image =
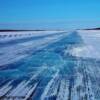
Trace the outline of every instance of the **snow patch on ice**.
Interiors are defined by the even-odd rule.
[[[95,47],[94,49],[92,45],[88,45],[86,46],[78,47],[74,47],[71,52],[73,56],[82,57],[96,58],[95,57],[97,58],[99,54],[95,49]]]

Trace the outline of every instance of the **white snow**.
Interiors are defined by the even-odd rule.
[[[0,66],[14,62],[15,62],[28,56],[29,54],[24,53],[27,51],[31,51],[29,50],[32,49],[34,53],[35,50],[37,50],[41,49],[54,42],[58,41],[64,37],[63,34],[59,34],[59,35],[52,36],[50,37],[46,37],[42,39],[28,41],[28,42],[19,43],[15,45],[7,46],[1,48],[0,51],[1,56],[0,57]],[[49,32],[47,33],[46,31],[43,35],[51,34],[55,34],[51,32]],[[41,34],[39,33],[34,35],[37,36],[35,35],[39,36]]]
[[[92,58],[100,59],[100,31],[92,31],[94,30],[90,31],[92,30],[88,31],[80,30],[81,31],[77,31],[79,35],[80,35],[82,39],[84,44],[83,44],[80,46],[75,46],[71,48],[73,49],[69,50],[67,49],[65,52],[65,54],[68,53],[72,54],[73,56],[87,58],[85,57]]]
[[[99,51],[98,53],[92,45],[86,45],[84,46],[78,47],[74,47],[71,52],[73,56],[82,57],[86,58],[85,57],[91,58],[95,58],[96,57],[97,58],[99,54]]]
[[[31,37],[43,36],[52,34],[61,32],[65,32],[63,31],[58,31],[60,32],[56,31],[26,31],[28,32],[24,31],[22,32],[0,32],[0,42],[4,42],[7,41],[5,42],[17,39],[19,39]]]

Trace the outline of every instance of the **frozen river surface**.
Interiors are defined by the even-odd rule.
[[[9,37],[5,36],[0,36],[0,100],[100,100],[100,31],[85,31],[79,30],[81,31],[60,32],[61,31],[55,32],[45,32],[45,35],[43,32],[36,34],[23,34],[26,35],[21,37],[23,38],[15,38],[15,37],[17,33],[13,35],[9,35]]]

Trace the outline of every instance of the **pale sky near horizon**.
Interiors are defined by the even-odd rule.
[[[59,28],[76,28],[93,27],[99,27],[100,25],[100,0],[0,0],[0,29],[4,28],[8,29],[15,28],[14,29],[18,28],[19,29],[23,28],[28,29],[35,28],[52,28],[50,29]]]

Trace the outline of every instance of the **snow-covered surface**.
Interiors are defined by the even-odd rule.
[[[80,30],[78,31],[69,31],[71,32],[60,31],[40,32],[32,33],[32,35],[29,35],[30,32],[17,32],[13,33],[9,32],[4,34],[9,34],[13,36],[15,34],[23,34],[23,37],[18,36],[20,37],[14,37],[13,39],[8,38],[4,39],[0,37],[0,87],[0,100],[54,100],[100,100],[100,87],[99,89],[100,83],[100,50],[100,31],[92,31]],[[28,35],[25,34],[27,33]]]
[[[28,32],[24,31],[22,32],[0,32],[0,42],[11,41],[12,40],[19,39],[26,38],[34,36],[34,37],[41,36],[49,35],[59,32],[57,31],[26,31]],[[62,32],[64,31],[59,31]]]
[[[80,30],[76,32],[78,32],[78,33],[81,37],[84,43],[84,44],[77,46],[73,46],[71,50],[70,49],[70,54],[72,54],[74,56],[86,58],[86,57],[89,58],[93,58],[100,59],[100,43],[99,45],[100,41],[100,31],[98,30],[99,31],[93,30]],[[66,53],[69,51],[67,50],[64,52]]]
[[[29,49],[33,49],[34,51],[45,47],[46,46],[51,43],[60,40],[58,39],[62,37],[62,34],[59,35],[57,36],[58,35],[52,36],[47,37],[49,36],[45,37],[42,38],[44,39],[37,39],[33,41],[33,40],[26,41],[24,42],[18,43],[15,45],[5,46],[0,49],[0,55],[1,53],[0,60],[0,66],[2,66],[2,65],[11,63],[26,57],[30,54],[28,53],[27,55],[27,53],[23,55],[23,52],[27,52],[31,50]],[[43,33],[42,32],[34,33],[34,35],[30,37],[34,37],[33,38],[36,36],[40,37],[42,35],[43,36],[51,34],[50,35],[55,34],[55,31],[53,34],[52,31]],[[12,33],[12,35],[14,34],[16,33]],[[10,39],[6,40],[7,41]],[[16,39],[18,39],[17,37]],[[15,40],[15,37],[14,38]]]
[[[73,56],[81,57],[85,57],[84,58],[86,57],[93,58],[100,58],[100,53],[96,50],[97,49],[93,47],[95,46],[89,45],[84,45],[86,46],[78,47],[74,47],[71,52]]]

